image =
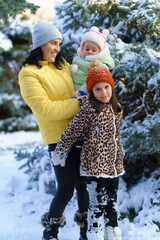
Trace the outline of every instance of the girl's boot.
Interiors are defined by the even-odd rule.
[[[58,238],[59,227],[63,227],[66,223],[65,217],[63,216],[59,218],[51,218],[49,219],[48,217],[48,213],[44,213],[46,214],[42,215],[41,220],[41,222],[42,226],[46,229],[43,231],[43,235],[42,240],[53,240],[51,239],[57,240]]]
[[[121,240],[121,229],[117,227],[114,227],[114,228],[110,226],[106,227],[105,231],[105,235],[104,239],[107,240]]]
[[[74,220],[77,224],[79,227],[80,225],[80,236],[79,240],[87,240],[87,234],[86,236],[87,232],[87,211],[82,213],[81,213],[78,211],[75,213]]]

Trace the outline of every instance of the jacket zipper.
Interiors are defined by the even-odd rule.
[[[115,155],[114,164],[115,176],[117,176],[117,171],[115,165],[117,153],[117,147],[116,136],[115,138],[116,134],[116,130],[115,119],[115,115],[113,110],[111,106],[111,110],[113,114],[113,118],[114,128],[114,134],[115,148]]]

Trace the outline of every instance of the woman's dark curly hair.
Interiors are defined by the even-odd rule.
[[[27,65],[25,64],[31,65],[35,65],[40,68],[42,67],[39,63],[39,61],[43,61],[43,53],[40,47],[39,47],[35,49],[30,52],[29,53],[24,62],[23,60],[23,66]],[[59,52],[56,57],[55,62],[53,63],[57,69],[61,69],[63,64],[65,63],[63,58],[61,54]]]

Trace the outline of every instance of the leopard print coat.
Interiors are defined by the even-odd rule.
[[[116,177],[124,173],[123,165],[124,151],[122,146],[120,142],[120,128],[122,116],[122,111],[116,114],[114,114],[113,110],[110,103],[105,104],[105,108],[101,112],[97,112],[90,100],[89,96],[86,96],[80,99],[80,110],[74,118],[69,124],[64,132],[61,137],[52,156],[53,162],[55,157],[58,157],[60,165],[64,166],[64,164],[60,164],[66,159],[73,145],[79,138],[83,138],[83,144],[81,153],[81,157],[80,172],[82,176],[109,177]]]

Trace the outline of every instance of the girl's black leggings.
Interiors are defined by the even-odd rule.
[[[84,212],[88,210],[89,200],[88,193],[86,189],[86,184],[84,179],[85,178],[80,176],[79,170],[80,160],[80,154],[81,148],[77,147],[78,144],[75,144],[72,148],[68,157],[66,161],[65,167],[58,166],[54,166],[54,169],[57,182],[57,190],[55,195],[50,205],[49,213],[49,217],[51,217],[58,218],[62,216],[66,206],[73,196],[74,188],[76,188],[77,192],[77,198],[79,210],[80,213]],[[48,149],[49,153],[55,149],[56,145],[57,144],[49,144]]]
[[[88,177],[87,180],[87,187],[89,194],[90,201],[88,213],[89,213],[88,222],[90,232],[91,230],[92,232],[94,228],[100,228],[101,222],[99,221],[103,216],[103,220],[106,228],[108,226],[114,227],[118,226],[117,215],[117,194],[119,182],[119,177],[111,178],[104,178]]]

